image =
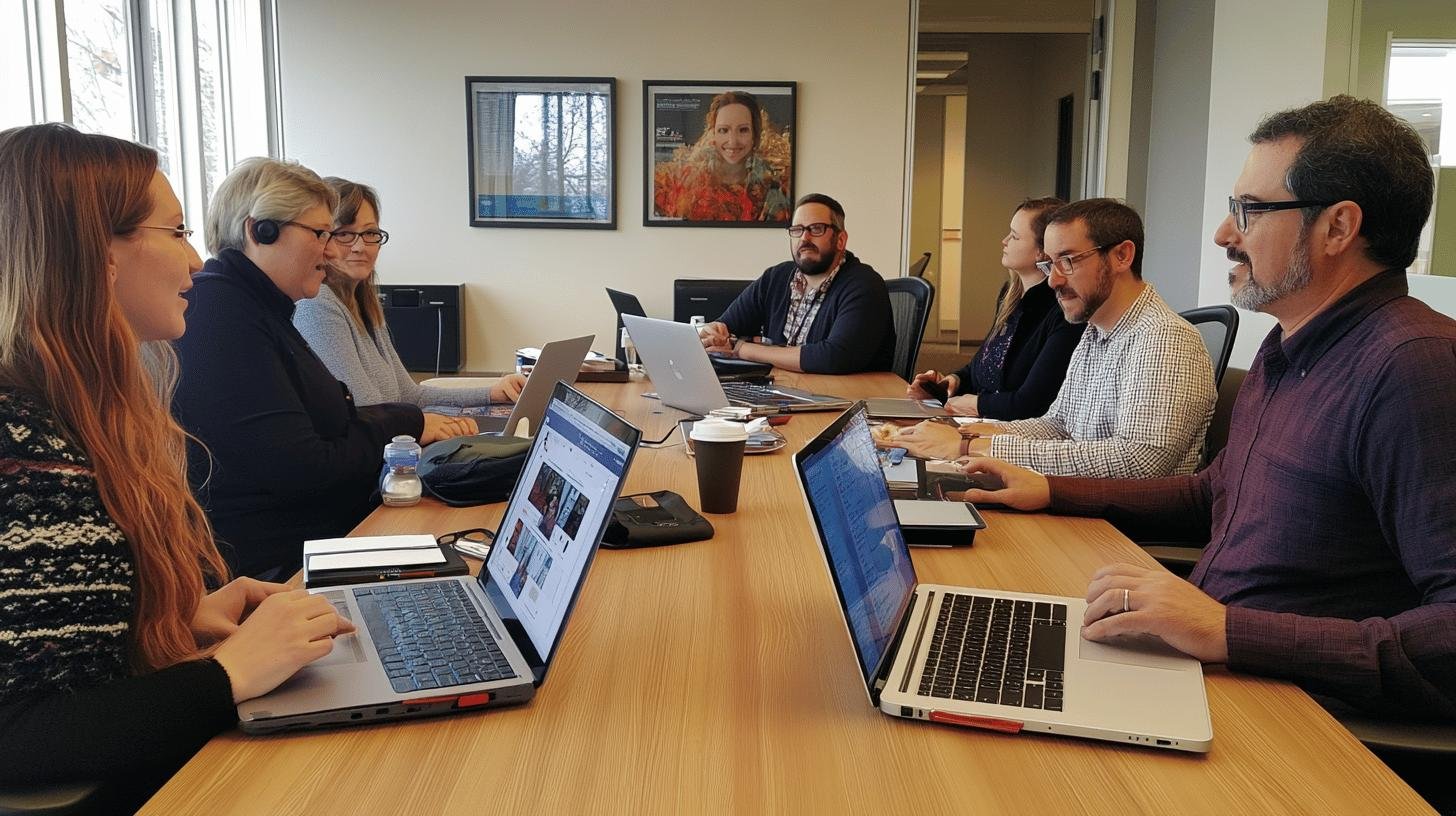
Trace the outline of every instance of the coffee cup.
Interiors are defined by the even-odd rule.
[[[711,513],[731,513],[736,511],[745,447],[748,434],[744,423],[711,417],[694,422],[690,436],[694,450],[701,512]]]

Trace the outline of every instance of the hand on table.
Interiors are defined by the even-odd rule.
[[[1158,637],[1171,646],[1206,663],[1227,663],[1226,607],[1186,581],[1161,568],[1150,568],[1125,564],[1112,564],[1097,570],[1088,588],[1086,598],[1088,604],[1083,623],[1082,636],[1089,640],[1107,641],[1122,635],[1150,635]]]
[[[1003,489],[993,490],[972,489],[965,491],[964,500],[974,503],[996,503],[1015,509],[1027,511],[1036,511],[1044,509],[1050,505],[1049,483],[1043,474],[984,455],[974,455],[962,460],[964,472],[968,474],[986,474],[998,478],[1004,485]]]
[[[960,454],[961,435],[958,429],[943,422],[924,421],[912,426],[900,428],[893,432],[880,434],[875,437],[876,444],[880,447],[904,447],[910,456],[929,459],[953,459]]]
[[[728,327],[723,322],[715,321],[706,324],[699,329],[699,335],[704,347],[710,351],[716,351],[726,346],[731,348],[731,337]]]
[[[467,435],[472,435],[478,432],[476,423],[470,417],[451,417],[426,412],[424,416],[424,428],[419,441],[421,445],[428,445],[440,440]]]

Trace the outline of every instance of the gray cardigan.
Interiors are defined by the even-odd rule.
[[[416,384],[403,365],[394,347],[386,326],[380,326],[367,333],[356,323],[341,300],[326,284],[315,298],[298,301],[293,316],[293,324],[333,375],[349,387],[356,405],[364,406],[394,402],[411,403],[419,406],[442,405],[466,407],[487,405],[490,401],[490,388],[429,387]]]

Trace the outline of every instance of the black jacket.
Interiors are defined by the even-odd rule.
[[[1056,396],[1063,382],[1070,358],[1082,335],[1086,324],[1068,324],[1049,284],[1043,283],[1028,289],[1017,307],[1022,313],[1002,367],[999,382],[980,382],[974,374],[976,360],[983,354],[991,337],[987,337],[971,362],[955,373],[960,381],[959,394],[978,394],[978,413],[984,417],[1002,420],[1042,417]],[[1007,291],[1004,286],[997,298],[998,308]]]
[[[840,374],[891,369],[893,363],[895,339],[892,310],[884,280],[877,272],[846,250],[844,260],[822,302],[800,351],[800,368],[811,373]],[[784,330],[790,298],[790,282],[796,267],[791,260],[770,268],[740,294],[718,320],[726,324],[732,334],[739,336],[761,336],[778,345],[785,345]]]
[[[226,250],[207,262],[188,295],[187,331],[174,345],[181,359],[181,375],[172,408],[176,418],[207,450],[189,444],[189,478],[213,525],[221,550],[236,573],[254,575],[278,567],[295,570],[301,563],[301,545],[306,539],[344,536],[372,510],[384,445],[399,433],[419,437],[423,429],[423,412],[413,405],[385,404],[356,409],[345,388],[318,359],[291,322],[295,304],[241,252]]]

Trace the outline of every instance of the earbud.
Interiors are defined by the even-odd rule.
[[[276,242],[280,234],[280,226],[279,221],[268,219],[254,221],[251,231],[253,239],[260,245],[268,245]]]

